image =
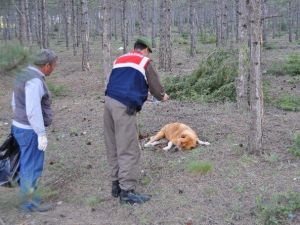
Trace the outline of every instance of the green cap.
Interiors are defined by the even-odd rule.
[[[137,43],[142,44],[146,46],[147,46],[147,49],[148,47],[150,53],[152,53],[152,48],[151,43],[148,38],[144,37],[139,37],[136,41],[136,42],[134,43],[139,44]]]

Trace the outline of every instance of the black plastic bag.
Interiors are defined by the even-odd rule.
[[[0,186],[4,186],[11,187],[18,183],[19,177],[18,179],[20,160],[20,154],[19,147],[17,142],[12,135],[11,133],[0,147]]]

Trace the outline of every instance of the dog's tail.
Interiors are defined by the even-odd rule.
[[[208,142],[204,142],[198,139],[199,140],[197,140],[200,145],[210,145],[210,143]]]

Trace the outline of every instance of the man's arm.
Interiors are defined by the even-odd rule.
[[[38,136],[43,136],[46,134],[45,129],[42,111],[41,106],[41,100],[44,94],[43,84],[42,83],[40,79],[36,78],[26,82],[25,89],[25,93],[26,111],[27,117],[30,124],[33,129]]]
[[[167,100],[166,97],[167,96],[161,83],[158,75],[156,70],[155,69],[152,64],[152,61],[150,61],[146,69],[146,75],[150,92],[154,97],[160,101],[164,101]]]

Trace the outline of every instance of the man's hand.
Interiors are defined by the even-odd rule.
[[[45,151],[47,147],[48,141],[46,135],[42,135],[44,136],[38,136],[38,149],[42,151]]]
[[[165,93],[163,99],[162,100],[163,102],[169,100],[169,96]]]

